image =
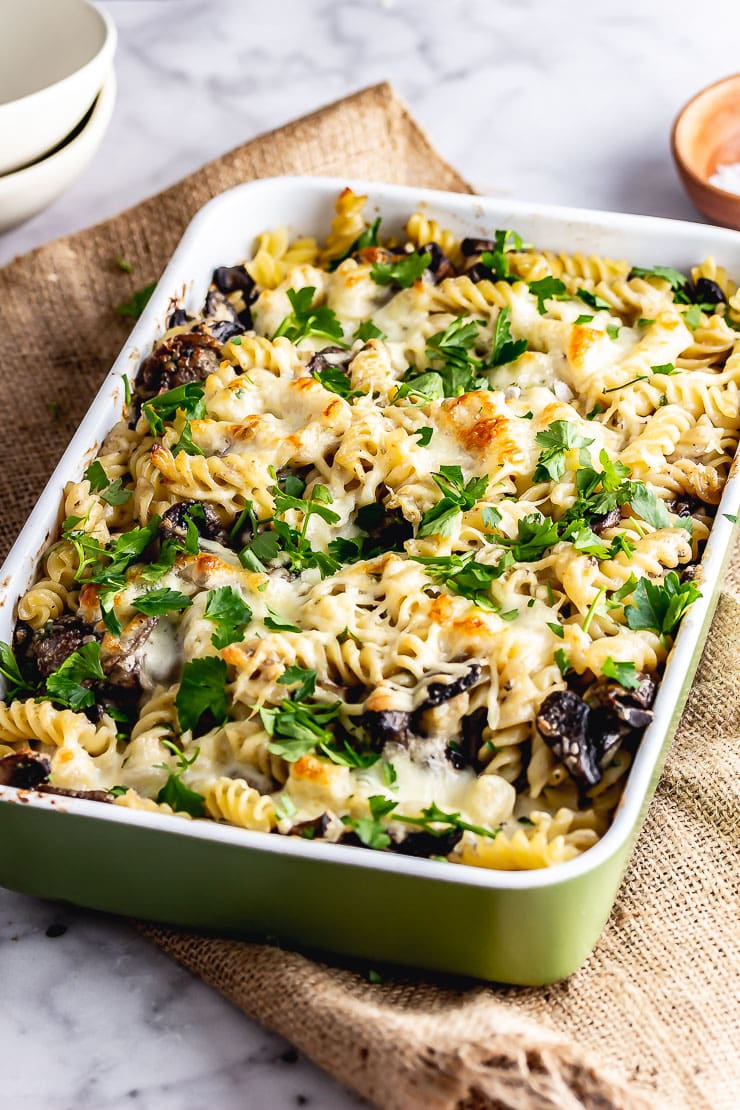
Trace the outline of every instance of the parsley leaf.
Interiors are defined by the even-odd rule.
[[[276,631],[299,632],[302,630],[293,624],[268,607],[267,612],[268,615],[264,618],[263,622],[268,629]]]
[[[335,344],[347,348],[342,327],[333,310],[326,306],[313,307],[313,301],[317,288],[308,286],[299,290],[289,289],[287,295],[292,307],[292,312],[284,318],[274,335],[273,339],[284,336],[295,344],[308,337],[313,336],[331,339]]]
[[[484,496],[488,483],[488,477],[473,477],[466,483],[460,466],[442,466],[439,473],[431,475],[443,496],[437,504],[424,513],[417,533],[419,537],[434,535],[448,536],[452,533],[457,517],[474,506]]]
[[[289,685],[299,684],[297,689],[291,692],[291,698],[296,701],[302,701],[306,698],[314,695],[317,675],[316,670],[303,668],[297,665],[292,665],[286,669],[282,675],[277,679],[278,684]]]
[[[566,651],[562,648],[558,648],[554,653],[554,658],[563,678],[572,669]]]
[[[643,267],[633,266],[630,272],[630,277],[641,277],[645,278],[656,277],[668,281],[673,290],[679,290],[688,284],[688,277],[679,271],[671,267],[660,266],[648,267]]]
[[[155,396],[143,405],[142,411],[154,435],[161,436],[164,431],[164,422],[173,420],[179,410],[189,418],[201,419],[206,411],[204,396],[204,382],[194,381],[185,384]]]
[[[493,278],[498,281],[506,281],[511,283],[519,279],[514,275],[512,275],[509,261],[506,257],[507,252],[526,249],[521,237],[516,231],[508,229],[496,229],[494,243],[494,250],[481,252],[481,263],[491,270]]]
[[[441,374],[433,371],[420,374],[407,373],[403,381],[398,387],[394,395],[392,403],[395,404],[404,397],[416,398],[416,403],[424,404],[445,398],[445,383]]]
[[[166,588],[152,590],[140,596],[132,603],[132,607],[137,611],[149,616],[162,614],[173,611],[181,611],[191,606],[191,599],[180,592]]]
[[[475,347],[479,333],[478,322],[460,315],[445,330],[434,334],[427,339],[426,354],[431,364],[438,361],[442,365],[434,370],[442,377],[444,396],[454,397],[484,387],[489,383],[476,375],[482,366],[482,361],[471,354]]]
[[[414,432],[412,434],[419,437],[418,442],[419,446],[425,447],[430,443],[433,433],[433,427],[425,426],[418,429]]]
[[[689,581],[682,583],[675,571],[669,571],[662,584],[657,584],[644,577],[640,578],[633,593],[632,604],[625,607],[625,616],[629,627],[634,630],[648,630],[656,632],[663,640],[676,629],[687,609],[702,595],[693,582]]]
[[[133,292],[129,301],[120,303],[114,307],[114,312],[119,315],[124,317],[137,318],[141,315],[149,301],[158,283],[152,282]]]
[[[312,376],[328,391],[340,396],[349,401],[357,397],[365,395],[364,390],[352,390],[350,376],[339,366],[328,365],[325,369],[313,371]]]
[[[672,527],[670,515],[664,503],[641,482],[632,482],[630,486],[629,504],[642,519],[657,529]]]
[[[133,490],[123,489],[121,477],[111,483],[100,461],[96,459],[86,470],[84,476],[88,480],[92,492],[101,492],[101,499],[112,506],[123,504],[132,496]]]
[[[661,364],[662,365],[651,366],[651,372],[656,375],[664,375],[671,376],[679,373],[674,364],[671,363]]]
[[[271,739],[267,749],[292,763],[306,755],[322,743],[330,745],[334,739],[332,731],[326,727],[338,717],[342,705],[338,701],[331,703],[319,702],[311,703],[287,698],[278,707],[272,708],[263,707],[259,709],[260,718]]]
[[[540,454],[533,478],[534,482],[559,481],[565,471],[565,452],[574,448],[584,448],[593,444],[594,440],[580,435],[572,423],[562,420],[556,420],[546,429],[537,433],[535,437],[537,444],[545,448]]]
[[[96,460],[85,470],[84,477],[89,483],[91,491],[97,492],[108,487],[109,483],[108,477],[100,461]]]
[[[416,817],[409,817],[394,813],[394,820],[422,828],[426,832],[439,838],[452,830],[470,831],[477,835],[493,839],[498,835],[500,829],[490,829],[469,823],[462,818],[459,812],[447,813],[433,802],[429,806],[421,810],[421,815]]]
[[[550,518],[537,513],[533,513],[520,518],[517,524],[517,537],[511,538],[497,534],[491,537],[494,542],[510,550],[515,562],[531,562],[539,560],[549,548],[560,540],[558,525]]]
[[[395,261],[387,263],[374,263],[371,269],[370,276],[375,283],[383,286],[396,285],[401,288],[407,288],[420,278],[431,262],[431,255],[428,251],[424,253],[412,252]]]
[[[503,365],[513,362],[521,356],[527,349],[527,339],[512,340],[510,326],[511,306],[507,306],[499,312],[494,326],[493,345],[491,360],[491,367]]]
[[[557,297],[565,293],[566,289],[565,283],[559,279],[549,276],[542,279],[528,283],[530,291],[536,296],[538,312],[542,315],[546,314],[547,310],[545,302],[553,297]]]
[[[6,689],[3,696],[5,700],[13,700],[18,697],[29,694],[34,692],[34,686],[25,678],[20,669],[10,644],[0,641],[0,673],[6,680]]]
[[[683,318],[687,326],[693,331],[697,329],[702,324],[702,311],[701,307],[697,305],[693,305],[686,311],[682,313]]]
[[[69,655],[57,670],[47,677],[46,690],[51,699],[74,710],[78,710],[95,704],[95,691],[82,684],[87,681],[96,681],[106,679],[100,661],[100,644],[96,641],[91,641]]]
[[[364,342],[374,338],[384,340],[387,336],[370,320],[360,323],[354,334],[354,338],[358,339]]]
[[[495,611],[498,607],[490,595],[490,585],[495,579],[499,578],[511,561],[505,557],[496,565],[485,564],[475,561],[474,552],[470,551],[461,555],[453,554],[449,556],[429,557],[412,556],[413,560],[423,565],[430,577],[444,585],[454,594],[468,598],[481,608]]]
[[[197,658],[184,665],[180,684],[175,701],[181,731],[196,730],[204,714],[210,713],[216,724],[223,724],[227,717],[228,702],[226,688],[227,667],[223,660],[213,655],[202,658]]]
[[[201,749],[197,748],[191,757],[187,758],[174,743],[165,740],[161,742],[176,755],[178,763],[177,771],[171,772],[167,764],[160,765],[161,769],[165,769],[169,772],[167,780],[157,795],[157,802],[170,805],[173,810],[188,813],[196,819],[205,816],[205,800],[203,796],[189,788],[182,782],[181,777],[185,770],[193,764],[199,755]]]
[[[216,630],[211,637],[211,643],[220,650],[232,643],[241,641],[246,627],[252,618],[252,610],[231,586],[224,586],[208,592],[204,616],[216,626]]]
[[[602,675],[615,681],[627,689],[636,689],[640,684],[635,664],[630,661],[622,662],[614,661],[611,656],[607,656],[602,666],[601,671]]]
[[[612,311],[612,307],[606,300],[594,293],[582,288],[578,288],[576,296],[590,307],[598,311]]]
[[[334,271],[341,263],[354,254],[369,247],[377,246],[379,241],[378,234],[381,222],[381,217],[377,217],[370,226],[366,227],[360,235],[354,240],[343,254],[331,260],[328,267],[330,272]]]

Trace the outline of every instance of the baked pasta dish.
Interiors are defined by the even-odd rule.
[[[0,782],[276,834],[500,869],[542,868],[575,857],[603,836],[617,805],[681,619],[700,594],[699,560],[732,462],[740,423],[740,300],[735,283],[710,258],[686,274],[669,267],[542,250],[509,228],[463,239],[417,212],[400,232],[365,214],[365,198],[344,190],[325,243],[268,230],[244,264],[216,268],[200,315],[173,304],[167,328],[126,388],[125,412],[80,480],[67,486],[59,535],[43,555],[39,578],[19,602],[12,644],[1,646],[6,695],[0,706]]]

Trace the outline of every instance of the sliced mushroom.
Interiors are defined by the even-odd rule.
[[[37,788],[39,793],[63,796],[69,798],[75,798],[112,804],[113,799],[107,791],[99,790],[77,790],[59,787],[48,784],[42,784]]]
[[[227,266],[218,267],[213,271],[212,282],[222,294],[230,294],[238,291],[242,293],[245,302],[247,306],[255,300],[257,295],[255,282],[249,274],[244,265]]]
[[[695,282],[689,282],[685,290],[691,301],[696,304],[717,304],[726,303],[727,298],[720,285],[716,282],[705,277],[701,277]]]
[[[483,280],[494,281],[494,275],[492,270],[479,261],[477,262],[464,273],[472,282],[477,283]]]
[[[200,537],[225,544],[228,538],[228,534],[217,512],[210,504],[194,500],[187,500],[173,504],[161,517],[160,532],[164,539],[172,538],[182,541],[186,538],[190,520],[194,524]]]
[[[108,635],[104,638],[101,653],[101,665],[109,684],[129,690],[139,689],[143,659],[147,646],[147,642],[157,623],[157,618],[138,614],[122,631],[121,636],[116,638]]]
[[[193,321],[195,318],[190,315],[181,307],[176,307],[170,314],[167,321],[167,327],[171,328],[183,326]]]
[[[30,750],[26,749],[8,755],[0,760],[0,786],[10,786],[22,789],[34,789],[47,780],[51,771],[51,764],[48,758]]]
[[[657,689],[657,682],[651,674],[641,673],[638,677],[639,685],[633,690],[627,689],[617,683],[601,679],[591,685],[585,693],[585,700],[592,709],[605,708],[611,711],[619,721],[631,729],[644,729],[652,720],[654,715],[651,709]]]
[[[473,662],[465,673],[452,681],[446,682],[434,681],[434,676],[429,680],[425,690],[425,696],[423,702],[417,707],[417,712],[426,710],[440,705],[455,697],[479,683],[481,679],[482,669],[480,664]]]
[[[212,336],[198,332],[186,332],[172,336],[159,346],[141,365],[136,380],[136,389],[140,399],[148,399],[160,393],[194,381],[202,381],[218,370],[220,359],[220,345]]]
[[[73,614],[65,614],[55,620],[50,621],[39,630],[34,631],[22,621],[17,622],[14,634],[14,646],[18,658],[26,667],[28,671],[45,678],[57,670],[71,654],[85,644],[97,638],[94,627]]]
[[[204,309],[204,315],[206,319],[203,326],[211,336],[222,343],[236,335],[242,334],[246,329],[235,309],[222,293],[216,289],[212,289],[207,293]]]
[[[397,854],[417,857],[446,856],[453,850],[463,835],[462,830],[455,829],[450,832],[437,836],[425,831],[410,832],[402,839],[391,838],[391,843],[388,850]]]
[[[432,241],[419,248],[419,254],[429,253],[431,257],[428,270],[432,276],[434,283],[438,284],[447,278],[456,276],[457,272],[456,268],[449,258],[445,254],[437,243]]]
[[[361,718],[362,726],[370,738],[372,750],[380,751],[390,742],[404,745],[408,742],[410,734],[412,714],[406,711],[393,709],[381,710],[366,709]]]
[[[307,370],[312,374],[326,370],[329,367],[345,367],[353,357],[353,352],[344,348],[332,345],[324,348],[312,356],[307,365]]]
[[[536,718],[536,724],[541,736],[574,780],[590,788],[600,781],[602,773],[598,763],[596,746],[588,730],[590,708],[578,695],[566,690],[553,692],[544,699]]]
[[[323,838],[330,824],[330,820],[328,814],[324,813],[313,819],[300,822],[292,826],[288,831],[287,835],[299,836],[306,839]]]
[[[475,237],[466,237],[462,239],[461,248],[463,255],[470,256],[487,252],[492,252],[496,250],[497,246],[495,241],[490,239]]]
[[[608,512],[594,518],[591,522],[591,528],[596,534],[600,535],[606,530],[617,526],[621,520],[621,510],[616,507]]]

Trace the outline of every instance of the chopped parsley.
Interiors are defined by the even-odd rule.
[[[282,631],[299,633],[301,629],[295,625],[269,607],[267,607],[267,615],[264,619],[263,622],[267,628],[273,631]]]
[[[202,419],[205,415],[204,382],[190,382],[160,394],[145,403],[142,408],[142,412],[155,436],[161,436],[164,431],[164,422],[173,420],[179,410],[188,418]]]
[[[640,684],[635,664],[630,661],[621,662],[613,660],[611,656],[607,656],[602,666],[601,671],[602,675],[615,681],[625,688],[632,690],[637,688]]]
[[[337,719],[341,708],[341,702],[309,702],[291,697],[274,708],[261,707],[258,712],[271,741],[268,746],[269,751],[292,763],[313,751],[319,744],[331,745],[335,736],[327,726]]]
[[[517,537],[510,538],[498,533],[491,536],[493,541],[509,550],[514,560],[518,562],[531,562],[539,560],[549,548],[559,541],[560,537],[557,523],[550,518],[539,513],[533,513],[520,518],[517,523]]]
[[[513,340],[511,333],[510,326],[511,306],[507,306],[498,313],[494,327],[493,346],[491,358],[491,366],[495,367],[513,362],[521,356],[527,349],[527,339]]]
[[[158,283],[152,282],[133,292],[129,301],[126,301],[114,306],[114,310],[117,315],[137,319],[141,315],[149,301]]]
[[[5,699],[10,700],[33,693],[35,688],[23,675],[10,645],[0,640],[0,673],[5,680]]]
[[[407,397],[414,403],[424,404],[445,398],[445,383],[441,373],[430,371],[417,375],[413,370],[408,372],[394,394],[393,404]]]
[[[205,714],[209,714],[217,725],[223,724],[227,718],[228,702],[226,688],[227,667],[223,660],[214,656],[201,657],[185,663],[180,684],[175,701],[181,731],[196,730]]]
[[[211,641],[216,648],[221,649],[233,643],[241,641],[246,627],[252,618],[252,610],[243,600],[237,591],[230,585],[208,591],[204,617],[215,625],[216,629],[211,637]]]
[[[475,560],[473,550],[460,555],[454,554],[449,556],[429,557],[412,556],[413,560],[423,565],[428,575],[436,581],[445,585],[451,593],[467,598],[480,607],[490,610],[497,610],[498,606],[490,597],[490,586],[493,581],[501,576],[506,567],[511,565],[512,560],[504,556],[497,565],[483,564]]]
[[[92,492],[101,492],[101,498],[112,507],[125,503],[132,495],[132,490],[123,488],[122,479],[118,478],[111,483],[101,463],[97,459],[86,470],[84,476],[89,482]]]
[[[177,757],[177,768],[173,773],[167,764],[159,765],[160,769],[168,771],[168,777],[164,785],[160,790],[157,796],[157,802],[170,805],[173,810],[180,812],[186,812],[196,819],[205,816],[205,800],[203,796],[186,786],[182,781],[182,774],[197,760],[201,748],[197,748],[189,759],[172,741],[162,740],[162,744],[166,747]]]
[[[493,278],[497,281],[505,281],[511,283],[518,280],[517,276],[512,274],[510,264],[506,254],[511,251],[526,249],[521,237],[516,231],[508,229],[496,229],[494,239],[494,250],[481,252],[481,263],[491,271]]]
[[[349,374],[340,367],[328,365],[325,369],[313,371],[313,376],[326,390],[339,396],[349,401],[357,397],[365,395],[363,390],[352,390]]]
[[[337,345],[347,348],[342,327],[333,310],[326,306],[313,307],[313,301],[317,288],[309,286],[299,290],[287,289],[287,296],[292,307],[292,312],[284,318],[274,335],[273,339],[284,336],[295,344],[306,338],[313,336],[332,340]]]
[[[612,307],[608,302],[598,295],[583,288],[578,288],[576,296],[587,305],[597,311],[612,311]]]
[[[421,276],[431,262],[431,253],[412,252],[392,262],[384,263],[375,262],[371,268],[370,277],[375,283],[382,286],[395,285],[403,289],[412,286]]]
[[[487,380],[478,376],[483,364],[481,360],[473,355],[479,335],[479,322],[460,315],[446,329],[429,337],[426,347],[426,355],[431,364],[439,363],[433,369],[441,377],[445,396],[454,397],[466,392],[484,388],[488,385]]]
[[[69,655],[57,670],[48,676],[46,683],[47,694],[54,701],[76,711],[95,704],[95,692],[84,683],[101,681],[106,679],[100,661],[100,642],[91,641]]]
[[[565,677],[572,668],[566,652],[563,648],[557,648],[554,653],[554,659],[563,677]]]
[[[671,376],[679,373],[674,364],[670,363],[652,366],[651,367],[651,372],[655,375],[662,375]]]
[[[681,582],[675,571],[669,571],[662,584],[657,584],[644,577],[640,578],[633,592],[631,604],[625,607],[625,616],[629,627],[634,630],[648,630],[657,633],[664,643],[668,635],[673,635],[688,608],[702,595],[692,581]]]
[[[654,278],[659,278],[668,282],[674,291],[682,290],[688,283],[688,277],[681,272],[671,267],[659,266],[645,267],[633,266],[630,272],[630,277]]]
[[[566,286],[564,282],[551,276],[549,276],[538,280],[528,283],[529,290],[534,294],[537,299],[537,307],[540,315],[545,315],[547,311],[546,305],[546,301],[553,298],[562,296],[566,291]]]
[[[693,331],[697,329],[702,324],[702,308],[698,305],[693,305],[681,314],[687,326]]]
[[[354,338],[366,342],[372,339],[376,338],[383,341],[387,336],[374,323],[371,319],[360,323],[354,334]]]
[[[418,429],[411,434],[418,436],[418,445],[424,447],[430,443],[433,433],[433,427],[425,426]]]
[[[535,437],[537,444],[544,448],[539,457],[533,478],[534,482],[559,481],[565,471],[565,462],[566,452],[574,448],[583,449],[593,444],[594,440],[580,435],[572,423],[562,420],[556,420],[546,429],[537,433]]]
[[[456,520],[464,512],[473,508],[486,492],[489,480],[487,476],[472,478],[465,482],[461,467],[457,466],[441,466],[440,472],[432,475],[433,480],[443,494],[442,498],[430,509],[423,514],[417,535],[421,537],[431,535],[448,536],[452,534]]]
[[[192,602],[190,598],[178,591],[166,588],[162,588],[149,591],[135,599],[132,606],[135,610],[149,616],[164,614],[168,612],[179,612],[191,606]]]
[[[377,217],[372,224],[365,228],[361,234],[353,241],[344,253],[330,261],[328,268],[330,272],[335,270],[341,263],[354,254],[369,247],[377,246],[379,241],[378,236],[381,221],[381,217]]]

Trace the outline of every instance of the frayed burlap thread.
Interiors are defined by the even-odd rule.
[[[738,740],[740,736],[740,560],[734,559],[681,725],[613,912],[594,953],[567,982],[541,989],[503,988],[385,970],[382,983],[368,982],[367,969],[270,946],[146,926],[144,933],[250,1015],[279,1032],[342,1082],[385,1110],[641,1110],[648,1107],[736,1110],[740,1085],[736,1031],[738,1024]],[[8,429],[0,478],[4,520],[1,540],[6,551],[130,329],[111,308],[160,273],[190,217],[210,197],[239,182],[282,173],[340,174],[462,191],[470,188],[436,153],[390,88],[382,84],[244,145],[159,195],[93,228],[46,245],[0,270],[0,397]],[[135,266],[130,276],[116,266],[118,255]]]

